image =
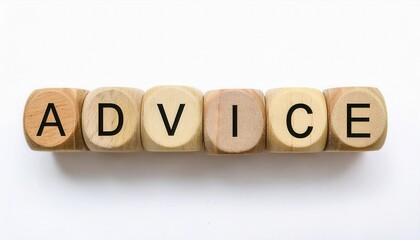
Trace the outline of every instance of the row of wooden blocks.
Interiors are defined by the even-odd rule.
[[[24,131],[28,145],[35,150],[58,151],[111,151],[115,152],[138,151],[200,151],[204,148],[209,154],[227,154],[256,153],[265,150],[272,152],[366,151],[380,149],[384,143],[387,131],[387,113],[384,99],[378,89],[366,87],[351,87],[327,89],[323,92],[308,88],[281,88],[268,90],[265,95],[260,90],[248,89],[227,89],[210,91],[205,94],[194,88],[181,86],[157,86],[145,92],[134,88],[99,88],[92,91],[72,88],[57,88],[39,89],[32,92],[27,101],[24,112]]]

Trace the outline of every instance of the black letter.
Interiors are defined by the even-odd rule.
[[[237,105],[232,105],[232,137],[237,137],[238,133],[237,135]]]
[[[169,124],[169,122],[164,109],[163,104],[157,104],[161,115],[164,122],[165,127],[169,136],[174,136],[176,129],[183,111],[185,104],[180,104],[174,121],[172,127]]]
[[[370,104],[366,103],[367,104],[358,104],[352,103],[354,104],[347,104],[347,137],[350,138],[370,138],[370,133],[353,133],[352,130],[352,122],[369,122],[369,118],[367,117],[352,117],[352,108],[370,108]]]
[[[310,135],[313,129],[313,127],[312,126],[308,126],[307,130],[304,133],[300,134],[294,131],[292,124],[292,117],[293,113],[296,109],[301,108],[305,110],[308,114],[312,114],[313,113],[311,108],[307,105],[302,103],[298,104],[296,104],[292,106],[289,110],[287,114],[287,118],[286,123],[287,121],[287,126],[288,130],[293,137],[298,138],[304,138]]]
[[[111,103],[99,103],[98,106],[98,136],[110,136],[118,134],[121,130],[123,125],[124,117],[123,119],[123,114],[121,109],[118,105]],[[117,111],[118,115],[118,123],[117,128],[111,131],[104,131],[103,120],[103,109],[105,108],[112,108]]]
[[[39,129],[37,133],[37,136],[41,136],[44,128],[46,126],[57,126],[59,130],[61,136],[65,136],[65,133],[59,117],[56,110],[54,103],[48,103],[47,107],[45,112]],[[55,121],[56,122],[47,122],[50,110],[52,111]]]

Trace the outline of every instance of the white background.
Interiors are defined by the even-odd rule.
[[[420,112],[420,2],[399,1],[395,2],[269,2],[261,1],[223,2],[170,1],[165,2],[4,2],[0,3],[0,79],[1,85],[0,232],[0,239],[61,239],[382,239],[420,239],[420,160],[419,156]],[[199,153],[168,153],[103,154],[99,153],[59,154],[31,151],[24,141],[22,119],[25,101],[33,89],[48,87],[74,87],[90,89],[105,86],[137,87],[145,90],[160,84],[190,85],[205,90],[220,88],[257,88],[264,91],[271,88],[301,86],[322,89],[332,87],[362,85],[378,87],[385,96],[389,113],[389,134],[384,148],[377,152],[357,154],[346,153],[296,154],[268,154],[214,157]]]

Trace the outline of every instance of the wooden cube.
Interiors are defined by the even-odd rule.
[[[141,125],[143,145],[146,151],[170,151],[174,152],[185,151],[189,152],[194,151],[200,151],[202,148],[202,122],[203,100],[203,94],[198,90],[190,87],[178,86],[158,86],[147,91],[144,96],[142,106],[142,121]]]
[[[204,99],[204,140],[207,153],[212,154],[230,154],[255,153],[263,151],[265,147],[266,120],[265,113],[264,96],[262,92],[258,90],[248,89],[226,89],[224,90],[217,90],[206,92]]]
[[[92,151],[130,152],[135,151],[139,151],[142,149],[140,125],[141,118],[140,115],[140,108],[143,95],[143,91],[133,88],[105,87],[93,90],[85,98],[82,115],[83,136],[87,146]]]
[[[322,152],[326,146],[328,129],[327,116],[327,108],[325,99],[323,93],[319,90],[307,88],[279,88],[269,90],[266,95],[267,131],[267,150],[271,152]]]
[[[56,151],[81,151],[88,150],[83,140],[81,125],[81,113],[84,98],[88,92],[87,90],[71,88],[48,88],[46,89],[39,89],[32,92],[26,103],[24,113],[24,131],[26,140],[31,149],[35,150]]]
[[[325,90],[324,93],[326,98],[328,109],[329,132],[328,136],[327,151],[364,151],[377,150],[381,148],[385,142],[387,131],[387,111],[383,96],[377,88],[359,87],[349,87],[345,88],[336,88]]]

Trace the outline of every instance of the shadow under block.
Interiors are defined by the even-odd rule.
[[[387,132],[387,111],[383,96],[377,88],[359,87],[349,87],[345,88],[338,88],[328,89],[324,91],[328,108],[329,132],[326,151],[364,151],[379,150],[383,145],[385,141]]]
[[[251,153],[255,153],[263,151],[265,147],[266,119],[265,115],[264,96],[262,92],[258,90],[246,89],[228,89],[224,90],[217,90],[206,92],[204,99],[204,142],[207,153],[212,154],[228,154]]]
[[[267,133],[267,151],[272,152],[319,152],[323,151],[326,145],[328,132],[327,111],[326,101],[322,92],[316,89],[304,88],[280,88],[269,90],[266,94]]]
[[[142,122],[141,124],[143,145],[146,151],[166,151],[171,152],[186,151],[184,152],[201,151],[203,142],[202,131],[203,93],[195,88],[181,86],[158,86],[147,91],[144,96],[142,104]]]
[[[118,88],[107,87],[95,89],[86,96],[83,107],[82,118],[83,134],[86,144],[91,151],[129,152],[140,151],[142,148],[140,129],[140,123],[141,119],[140,112],[141,103],[143,95],[143,91],[133,88]]]
[[[31,149],[35,150],[54,151],[79,151],[88,150],[83,140],[80,117],[84,98],[89,91],[81,89],[67,88],[48,88],[46,89],[39,89],[32,92],[26,103],[24,113],[24,131],[26,140]]]

